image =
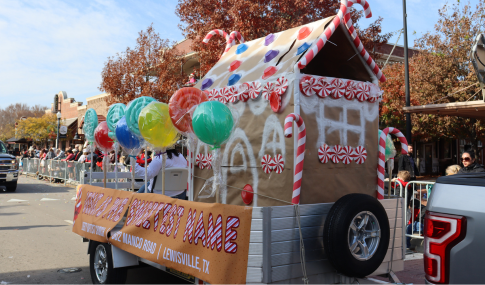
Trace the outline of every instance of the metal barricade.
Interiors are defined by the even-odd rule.
[[[424,209],[431,193],[431,189],[436,182],[424,181],[411,181],[406,185],[404,193],[405,195],[405,200],[406,210],[405,212],[406,232],[405,236],[408,238],[425,239],[422,234],[423,227]],[[417,195],[419,199],[416,199]]]

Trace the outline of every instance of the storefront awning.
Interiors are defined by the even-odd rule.
[[[24,138],[17,138],[13,137],[5,141],[9,144],[24,143],[28,143],[31,141]]]
[[[468,118],[485,119],[485,102],[482,100],[478,101],[460,102],[451,103],[435,104],[430,104],[418,106],[403,107],[404,113],[428,114],[432,114],[444,116],[456,116]]]

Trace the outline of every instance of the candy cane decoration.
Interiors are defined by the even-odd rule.
[[[212,36],[217,35],[223,36],[226,40],[226,45],[224,53],[223,52],[222,56],[226,53],[228,52],[232,45],[231,46],[230,36],[224,31],[219,29],[215,29],[215,30],[210,31],[205,37],[203,40],[203,43],[207,44],[212,37]]]
[[[341,21],[344,22],[350,35],[352,36],[354,45],[355,45],[361,55],[377,77],[379,81],[384,82],[386,79],[379,68],[363,46],[356,32],[351,19],[349,9],[353,4],[357,3],[363,6],[366,18],[372,17],[372,13],[369,4],[364,0],[341,0],[340,10],[338,11],[337,15],[328,26],[320,37],[314,42],[305,55],[298,63],[298,68],[303,69],[315,57],[335,31],[336,27],[340,25]]]
[[[284,130],[284,134],[286,138],[292,138],[292,126],[294,121],[298,127],[298,138],[297,155],[295,159],[294,186],[293,184],[292,204],[299,204],[300,202],[301,183],[302,175],[304,160],[305,147],[306,139],[306,129],[303,120],[300,115],[294,113],[290,113],[285,119]]]
[[[237,31],[232,31],[229,36],[229,40],[231,45],[231,47],[235,45],[236,45],[236,43],[235,39],[237,38],[240,43],[245,43],[245,41],[241,34]]]
[[[393,134],[400,140],[402,148],[401,153],[406,156],[408,152],[408,144],[406,139],[402,133],[397,129],[392,127],[388,127],[383,130],[379,138],[379,154],[377,174],[377,199],[384,199],[384,192],[385,160],[386,138],[388,133]]]

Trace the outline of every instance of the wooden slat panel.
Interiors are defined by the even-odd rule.
[[[250,234],[250,243],[262,243],[263,241],[263,232],[261,231],[251,231]]]
[[[348,277],[349,278],[344,278],[344,276],[339,275],[335,272],[330,272],[326,273],[313,275],[308,275],[309,283],[312,284],[348,284],[352,283],[355,279]],[[274,284],[302,284],[302,279],[303,278],[300,277],[296,278],[278,281],[271,283]]]
[[[124,178],[125,179],[127,178],[131,178],[132,176],[131,172],[119,172],[117,173],[118,179]],[[92,179],[104,179],[104,173],[102,172],[93,172],[92,175]],[[113,172],[107,172],[106,175],[107,179],[115,179],[115,173]],[[90,174],[89,172],[85,172],[84,174],[85,180],[89,180]],[[135,175],[135,178],[138,179],[144,179],[144,176],[139,176]]]
[[[272,242],[286,241],[289,240],[299,239],[300,237],[298,228],[292,228],[294,229],[274,230],[271,233],[271,238]],[[311,238],[319,237],[323,236],[323,223],[321,226],[311,227],[303,227],[302,230],[302,234],[304,239]]]
[[[131,189],[131,182],[118,182],[118,189]],[[117,189],[116,186],[117,185],[113,182],[107,182],[106,184],[106,188]],[[102,182],[94,182],[90,184],[93,186],[104,187],[104,183]],[[139,184],[135,183],[135,187]],[[88,181],[84,181],[87,183],[88,183]]]
[[[262,209],[264,207],[253,207],[252,214],[252,219],[261,219],[263,218]]]
[[[385,209],[395,209],[397,203],[396,199],[382,199],[384,200],[379,200]],[[398,203],[400,208],[401,206],[402,208],[402,202],[403,198],[399,198],[400,201]]]
[[[263,250],[263,243],[250,243],[249,246],[249,255],[258,255],[262,254]]]
[[[293,252],[297,251],[298,253],[300,249],[300,241],[298,240],[293,240],[289,241],[277,242],[271,244],[271,249],[272,255],[282,253]],[[305,250],[318,250],[322,248],[323,248],[323,240],[319,238],[307,238],[309,239],[304,239],[304,242]]]
[[[292,252],[272,255],[271,260],[272,267],[273,266],[278,266],[291,264],[300,262],[300,251],[296,252]],[[312,261],[327,259],[327,258],[324,252],[323,248],[322,248],[318,250],[305,250],[305,259],[307,262]]]
[[[262,268],[263,266],[263,256],[261,255],[248,255],[248,267],[255,267]]]
[[[315,215],[326,215],[334,203],[320,203],[318,204],[308,204],[300,205],[300,216]],[[291,217],[294,216],[294,206],[276,206],[272,207],[272,217],[275,218]]]
[[[396,215],[396,209],[394,208],[392,209],[385,209],[388,217],[390,219],[394,219]],[[400,207],[397,214],[399,215],[396,217],[401,218],[403,217],[403,212],[401,208]]]
[[[263,279],[263,273],[261,268],[248,267],[247,269],[247,273],[246,282],[249,283],[261,283]]]
[[[261,219],[255,219],[253,218],[251,222],[251,231],[262,231],[263,229],[263,220]]]
[[[402,253],[402,249],[400,246],[399,248],[395,248],[394,251],[393,260],[399,260],[403,259]],[[391,249],[389,248],[383,261],[383,262],[387,262],[390,261],[391,257]]]
[[[297,278],[303,276],[302,272],[302,268],[300,263],[296,263],[294,264],[272,267],[272,281],[275,282],[288,279]],[[317,260],[319,261],[306,262],[306,267],[307,275],[313,275],[317,274],[335,272],[335,269],[331,265],[328,260]]]
[[[295,216],[291,217],[277,218],[272,218],[271,223],[271,230],[276,230],[298,228],[298,224]],[[324,225],[325,217],[327,216],[323,215],[310,215],[308,216],[302,216],[300,217],[300,221],[301,227],[306,227],[319,226]]]

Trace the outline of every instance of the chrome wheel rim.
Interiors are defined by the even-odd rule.
[[[95,252],[94,263],[94,267],[96,275],[97,278],[100,283],[106,283],[106,281],[108,274],[108,264],[106,251],[104,246],[102,245],[98,245]]]
[[[352,255],[357,259],[362,261],[369,260],[375,253],[379,245],[381,232],[380,230],[380,226],[377,219],[374,214],[368,211],[362,211],[353,218],[348,230],[348,243],[349,249]]]

